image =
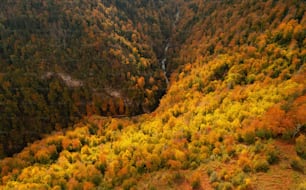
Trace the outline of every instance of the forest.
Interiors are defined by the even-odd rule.
[[[163,46],[164,40],[169,37],[171,17],[163,17],[172,11],[168,6],[161,7],[161,2],[152,0],[150,4],[139,1],[103,1],[103,3],[98,0],[77,1],[18,0],[13,2],[8,0],[1,3],[0,8],[0,27],[1,31],[0,56],[1,65],[0,70],[0,128],[1,132],[0,144],[4,144],[1,153],[9,156],[19,151],[29,142],[42,137],[42,134],[47,134],[56,129],[64,129],[70,127],[85,116],[96,114],[107,116],[131,116],[152,111],[158,106],[160,97],[165,93],[166,87],[165,77],[159,64],[159,60],[163,52],[159,47]],[[148,14],[145,9],[153,9]]]
[[[283,189],[306,190],[306,2],[300,0],[289,1],[283,0],[230,0],[224,1],[204,0],[114,0],[95,1],[15,0],[4,0],[0,7],[0,154],[0,189],[151,189],[202,189],[231,190]],[[164,58],[166,69],[161,63]]]

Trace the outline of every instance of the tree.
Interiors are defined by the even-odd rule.
[[[122,98],[120,98],[119,101],[119,114],[124,114],[125,112],[125,104]]]
[[[139,88],[143,89],[145,84],[145,78],[142,76],[137,79],[137,84]]]

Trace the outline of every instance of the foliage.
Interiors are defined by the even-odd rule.
[[[306,159],[306,138],[302,133],[297,139],[296,137],[296,142],[295,146],[297,154],[301,157],[301,158]]]
[[[166,16],[169,9],[168,4],[162,7],[159,1],[152,4],[143,4],[139,1],[128,1],[123,4],[129,8],[123,8],[121,3],[109,1],[88,0],[75,2],[55,1],[18,0],[14,3],[7,1],[1,2],[0,37],[0,110],[1,114],[0,121],[1,138],[0,143],[4,144],[2,152],[9,156],[23,148],[27,143],[39,138],[45,133],[49,133],[55,129],[60,130],[72,125],[85,115],[102,114],[100,115],[127,116],[151,111],[158,105],[159,99],[164,93],[166,85],[158,59],[162,54],[162,44],[169,34],[171,18]],[[149,18],[155,18],[153,26]],[[143,14],[145,9],[153,10]],[[164,15],[157,18],[157,14]]]
[[[305,183],[301,183],[298,187],[298,190],[305,190],[306,188],[306,182],[303,182]]]
[[[304,173],[304,171],[305,165],[304,167],[303,163],[300,158],[296,157],[297,158],[293,158],[290,163],[290,164],[292,168],[293,169],[302,173]]]
[[[91,114],[69,129],[55,132],[29,145],[22,151],[12,157],[3,158],[0,162],[1,188],[14,189],[30,188],[85,189],[103,188],[108,189],[160,189],[175,188],[178,184],[200,189],[204,182],[216,189],[258,189],[261,177],[288,178],[288,183],[280,184],[282,188],[297,187],[304,174],[298,172],[305,167],[305,159],[295,158],[294,143],[297,154],[303,158],[305,139],[306,74],[305,61],[305,3],[300,1],[202,1],[198,0],[182,1],[178,0],[176,6],[180,17],[168,40],[172,44],[168,51],[169,69],[175,69],[171,76],[167,92],[154,112],[137,116],[116,118],[91,115],[98,112],[111,114],[126,111],[124,106],[118,111],[115,99],[103,101],[96,95],[95,99],[99,104],[85,107]],[[137,71],[132,71],[134,66],[146,73],[153,64],[147,67],[142,66],[151,63],[141,58],[141,64],[134,65],[136,57],[152,58],[150,48],[146,50],[146,43],[150,44],[152,39],[157,39],[160,33],[153,34],[163,15],[157,14],[156,9],[167,12],[165,7],[170,5],[163,1],[134,1],[103,1],[101,12],[91,11],[85,14],[103,14],[109,23],[102,27],[108,28],[110,23],[115,24],[110,36],[104,36],[112,46],[105,46],[106,56],[113,55],[114,63],[121,54],[131,53],[131,69],[127,75],[132,85],[145,94],[133,90],[129,96],[138,99],[145,99],[158,92],[164,84],[160,72],[148,77]],[[62,83],[52,78],[50,85],[51,92],[42,97],[23,94],[27,97],[56,101],[67,100],[69,92]],[[11,135],[18,134],[20,120],[2,121],[11,124]],[[9,96],[13,83],[3,80],[1,90],[5,91]],[[4,108],[8,111],[19,108],[17,99]],[[83,90],[84,96],[72,96],[77,100],[82,100],[93,93]],[[138,14],[143,14],[147,22],[136,22]],[[124,27],[131,29],[130,35],[121,33]],[[54,122],[62,114],[54,109]],[[280,171],[281,175],[271,176],[275,170]],[[145,7],[146,2],[148,7],[156,7],[149,12]],[[282,167],[291,164],[292,170]],[[93,42],[100,36],[92,35]],[[140,48],[133,40],[140,41]],[[42,114],[49,113],[46,107]],[[63,108],[63,113],[72,113]],[[148,53],[147,57],[138,54]],[[32,125],[43,131],[38,125]],[[141,104],[134,104],[140,109]],[[38,109],[28,108],[34,112]],[[175,179],[178,172],[181,176]],[[7,144],[13,144],[11,139]],[[156,34],[155,38],[148,37]],[[152,30],[152,34],[145,33]]]
[[[257,172],[267,172],[269,169],[269,164],[266,160],[262,159],[258,159],[260,160],[255,160],[254,163],[254,170]]]

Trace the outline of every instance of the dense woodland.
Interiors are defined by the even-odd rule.
[[[3,145],[4,153],[10,155],[24,147],[29,142],[40,137],[42,133],[49,133],[53,130],[67,128],[84,116],[95,114],[118,116],[128,116],[152,111],[158,104],[160,98],[167,88],[159,60],[163,54],[164,41],[170,36],[172,17],[168,16],[174,11],[167,6],[162,7],[162,2],[156,1],[101,1],[97,0],[79,1],[17,0],[19,1],[2,1],[0,7],[0,64],[0,128],[2,132],[0,141]]]
[[[218,1],[210,0],[142,1],[75,1],[19,1],[32,3],[14,3],[8,0],[0,6],[0,10],[10,10],[0,14],[1,40],[1,88],[1,130],[10,131],[2,136],[4,154],[17,144],[28,142],[35,134],[42,139],[28,145],[21,152],[0,161],[0,184],[3,189],[223,189],[295,189],[302,190],[306,188],[306,35],[306,3],[301,0],[290,1],[282,0]],[[167,70],[170,82],[166,94],[159,100],[166,88],[165,78],[159,60],[167,56]],[[111,116],[133,114],[151,111],[157,105],[153,112],[131,117],[116,118]],[[35,27],[48,29],[48,35],[35,33]],[[70,86],[65,83],[65,77],[68,73],[74,80]],[[31,21],[19,26],[17,16]],[[17,28],[29,30],[29,35],[19,35]],[[81,121],[66,130],[61,128],[71,125],[83,116]],[[72,29],[73,33],[66,39],[64,33]],[[164,50],[166,43],[170,44],[166,56]],[[55,15],[64,15],[58,18],[51,18]],[[103,95],[98,95],[99,90],[103,90]],[[39,119],[27,120],[34,116]],[[84,44],[94,44],[93,48]],[[60,44],[60,48],[50,48]],[[76,11],[69,11],[73,6]],[[46,135],[49,130],[53,134]]]

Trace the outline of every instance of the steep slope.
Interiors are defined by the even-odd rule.
[[[76,125],[74,129],[53,134],[28,146],[20,153],[11,158],[6,158],[0,161],[2,187],[8,189],[94,189],[234,189],[305,189],[306,143],[306,89],[305,46],[306,28],[305,1],[202,1],[192,0],[177,2],[180,17],[173,37],[169,39],[172,44],[168,52],[168,63],[171,68],[179,67],[171,76],[169,88],[166,95],[161,99],[159,107],[152,113],[130,118],[117,118],[93,116]]]
[[[19,150],[30,141],[57,128],[64,128],[79,120],[82,116],[95,114],[108,115],[133,115],[153,110],[157,105],[166,88],[165,78],[159,60],[163,53],[164,40],[170,35],[171,9],[173,2],[149,1],[145,3],[141,1],[67,1],[27,0],[9,1],[1,1],[0,10],[0,65],[0,128],[2,132],[0,142],[3,146],[4,152],[9,155]]]

